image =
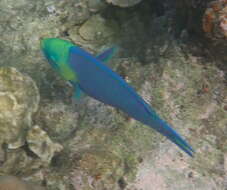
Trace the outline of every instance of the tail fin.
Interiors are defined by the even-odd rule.
[[[179,147],[185,152],[192,157],[193,157],[193,153],[195,152],[191,146],[173,129],[164,121],[162,120],[157,116],[156,115],[155,123],[153,119],[153,122],[149,125],[163,135],[165,136]]]

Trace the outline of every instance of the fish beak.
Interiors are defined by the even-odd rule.
[[[44,43],[45,45],[44,40],[45,39],[41,39],[40,41],[40,45],[43,50],[44,48]]]
[[[39,38],[40,41],[40,45],[42,49],[45,49],[45,44],[46,38],[42,37]]]

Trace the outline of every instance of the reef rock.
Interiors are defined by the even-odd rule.
[[[99,42],[108,40],[110,38],[115,34],[115,32],[118,28],[116,21],[112,20],[106,20],[98,14],[93,16],[84,23],[79,29],[79,33],[82,38],[89,41],[99,41]]]
[[[90,11],[93,12],[97,12],[104,9],[106,7],[106,3],[102,0],[88,0],[88,6]]]
[[[51,140],[45,131],[44,131],[38,126],[34,126],[33,128],[29,130],[27,135],[26,140],[28,144],[29,149],[33,152],[44,162],[49,163],[53,157],[55,153],[60,152],[63,148],[60,144],[54,143]]]
[[[67,139],[74,134],[78,126],[78,122],[79,116],[77,108],[73,107],[73,104],[69,105],[67,105],[61,101],[55,101],[55,103],[51,102],[43,104],[38,111],[36,115],[36,123],[40,126],[45,126],[45,130],[51,138],[52,140],[64,142],[66,138]]]
[[[142,1],[143,0],[106,0],[107,2],[117,6],[124,7],[130,7],[135,5]]]
[[[213,56],[218,60],[222,62],[226,63],[227,59],[226,53],[227,45],[226,40],[227,42],[227,0],[218,0],[214,1],[206,0],[202,1],[190,0],[176,0],[176,24],[175,28],[177,35],[182,34],[182,32],[186,30],[190,36],[194,37],[196,36],[205,37],[202,42],[206,41],[203,47],[209,51],[209,55]],[[218,63],[221,67],[226,68],[226,64]]]
[[[117,182],[120,178],[118,177],[123,175],[124,171],[122,163],[120,159],[110,151],[101,151],[97,149],[98,150],[91,151],[91,150],[83,153],[80,155],[76,155],[79,159],[74,167],[76,167],[71,169],[71,176],[70,174],[71,182],[75,189],[86,189],[92,186],[96,189],[106,189],[104,188],[112,189],[116,189]]]
[[[0,179],[0,190],[44,190],[44,188],[40,186],[24,181],[16,177],[12,176],[1,176]]]
[[[208,7],[205,12],[203,18],[203,29],[205,33],[206,31],[207,36],[212,39],[217,41],[218,40],[222,40],[227,39],[227,0],[218,0],[216,1],[212,1],[212,2],[208,4]]]
[[[37,86],[31,78],[27,76],[22,74],[14,68],[7,68],[1,67],[0,70],[0,130],[0,144],[5,143],[8,145],[8,148],[18,148],[24,144],[24,137],[28,128],[32,126],[32,121],[31,117],[33,113],[37,111],[39,102],[39,94]]]
[[[223,161],[225,156],[227,141],[226,111],[223,109],[226,102],[226,98],[227,92],[224,86],[225,81],[223,72],[215,67],[212,62],[205,66],[198,63],[202,60],[197,57],[192,56],[188,51],[186,59],[184,57],[181,50],[176,46],[171,45],[166,58],[161,57],[158,64],[162,64],[163,71],[160,79],[154,72],[154,68],[150,67],[146,72],[154,73],[146,76],[149,81],[160,81],[154,86],[146,80],[142,86],[141,90],[147,97],[155,107],[159,107],[158,111],[161,111],[164,117],[166,116],[171,124],[184,136],[186,136],[189,141],[196,151],[194,158],[190,158],[178,151],[176,147],[168,141],[160,142],[160,146],[156,149],[153,149],[153,154],[149,156],[145,156],[143,162],[139,167],[136,179],[134,183],[127,186],[128,189],[133,189],[154,190],[158,189],[163,190],[175,190],[173,189],[187,190],[192,188],[201,190],[210,189],[225,189],[226,185],[226,174],[224,169],[225,165]],[[148,79],[150,75],[153,79]],[[164,113],[168,112],[168,116]],[[156,183],[152,183],[154,180]]]

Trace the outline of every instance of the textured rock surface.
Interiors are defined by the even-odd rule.
[[[3,190],[43,190],[45,189],[41,187],[27,182],[23,181],[16,177],[12,176],[1,176],[0,179],[0,189]]]
[[[106,8],[107,7],[107,3],[106,5],[105,1],[101,0],[88,0],[87,4],[88,3],[89,10],[92,12],[97,12]]]
[[[109,46],[115,43],[118,38],[120,29],[120,27],[117,21],[113,19],[107,19],[101,15],[100,14],[96,14],[92,16],[85,22],[80,26],[75,26],[69,29],[68,33],[69,33],[70,40],[71,39],[77,44],[87,49],[93,53],[93,52],[97,53],[97,49],[105,49]]]
[[[41,106],[36,116],[37,118],[35,122],[41,126],[43,126],[50,136],[54,139],[59,141],[63,141],[73,135],[78,125],[78,121],[79,115],[76,108],[71,105],[66,105],[64,102],[60,101],[55,101],[54,103],[52,102],[47,102]]]
[[[186,28],[189,32],[198,33],[196,34],[201,34],[202,30],[202,19],[204,12],[207,7],[207,4],[212,0],[205,0],[201,1],[193,0],[176,0],[176,20],[180,29]]]
[[[226,26],[227,20],[227,15],[226,11],[227,7],[227,0],[218,0],[214,1],[210,0],[199,1],[193,0],[188,1],[186,0],[176,0],[176,9],[177,7],[176,16],[176,20],[177,24],[176,26],[178,35],[186,29],[189,33],[195,36],[199,35],[201,39],[205,42],[204,48],[209,49],[209,55],[215,56],[217,59],[221,59],[222,63],[227,61],[226,51],[227,47],[226,42],[227,41],[226,34],[227,27]],[[222,64],[221,67],[226,69],[226,64]],[[204,35],[208,38],[203,39]]]
[[[7,68],[1,67],[0,70],[0,130],[0,144],[4,143],[8,144],[8,148],[18,148],[24,144],[23,136],[24,137],[28,128],[31,127],[32,123],[31,117],[33,113],[37,111],[38,108],[39,98],[38,88],[34,82],[30,77],[23,75],[14,68]]]
[[[212,39],[217,41],[218,40],[227,38],[227,1],[225,0],[217,0],[219,1],[214,1],[209,4],[208,3],[208,7],[205,12],[203,18],[203,29],[207,34],[208,37]]]
[[[207,8],[203,16],[203,29],[207,37],[211,40],[212,44],[211,48],[214,53],[218,59],[223,59],[224,63],[225,62],[227,61],[226,49],[227,51],[227,1],[225,0],[219,0],[217,1],[213,1],[207,5]],[[222,66],[226,69],[226,63]]]
[[[114,29],[117,28],[117,23],[114,21],[110,22],[109,20],[107,21],[99,15],[95,15],[93,16],[79,28],[79,33],[82,38],[88,41],[92,41],[96,40],[97,41],[101,41],[101,40],[105,41],[109,38],[114,35]]]
[[[107,2],[112,4],[115,5],[122,7],[129,7],[134,5],[137,4],[143,0],[106,0]]]
[[[26,139],[29,149],[39,157],[42,161],[47,163],[48,165],[55,153],[60,152],[63,148],[60,144],[54,143],[51,140],[45,131],[44,131],[38,126],[34,126],[33,128],[29,130],[27,134]]]
[[[179,126],[178,130],[190,136],[189,140],[197,151],[194,159],[187,158],[176,152],[177,149],[173,149],[169,147],[170,143],[166,141],[162,144],[152,153],[156,156],[148,156],[139,169],[135,186],[129,186],[129,189],[143,189],[147,190],[164,189],[192,189],[226,189],[225,179],[226,173],[224,169],[224,158],[226,150],[226,143],[227,119],[223,116],[227,113],[223,108],[226,103],[226,98],[227,92],[224,86],[224,81],[223,72],[211,65],[205,67],[198,64],[198,58],[188,54],[189,58],[185,59],[182,52],[172,47],[171,51],[172,56],[177,54],[177,57],[160,60],[161,62],[166,63],[163,69],[163,73],[161,79],[158,84],[158,89],[152,88],[153,94],[162,94],[163,113],[168,110],[170,114],[167,116],[172,122],[173,126]],[[152,185],[151,181],[156,181],[155,185]]]

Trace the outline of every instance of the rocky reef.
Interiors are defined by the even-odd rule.
[[[212,1],[208,6],[204,14],[203,19],[203,29],[207,34],[207,36],[211,38],[222,39],[225,41],[224,39],[227,38],[227,16],[226,18],[227,12],[227,1],[225,0],[221,0],[217,1]]]
[[[8,0],[0,2],[0,56],[0,176],[0,189],[19,190],[39,190],[43,189],[52,190],[148,190],[197,189],[202,190],[227,189],[227,121],[226,117],[227,107],[226,72],[226,0],[211,1],[191,1],[124,0],[120,1],[108,0],[70,0],[66,1],[42,0]],[[43,56],[40,50],[40,40],[44,37],[56,37],[69,40],[96,55],[108,47],[115,45],[119,46],[119,53],[110,61],[109,66],[123,77],[166,120],[190,142],[196,151],[194,158],[188,157],[174,145],[156,132],[129,117],[118,110],[87,97],[80,103],[75,103],[72,98],[73,90],[71,86],[54,72]]]
[[[0,126],[1,124],[0,133],[0,144],[7,144],[9,149],[13,149],[18,148],[24,145],[24,139],[26,131],[31,127],[32,123],[32,114],[37,111],[38,107],[39,99],[40,99],[38,89],[34,81],[29,77],[25,76],[18,72],[15,68],[1,67],[0,70]]]
[[[143,0],[106,0],[107,2],[112,4],[115,5],[122,7],[129,7],[135,5]]]
[[[1,176],[0,179],[0,189],[5,190],[16,190],[14,189],[21,190],[43,190],[45,189],[37,185],[25,182],[25,181],[20,180],[20,179],[13,176]]]
[[[204,48],[209,49],[209,53],[217,59],[222,59],[221,62],[225,63],[227,60],[226,53],[227,45],[226,47],[227,15],[227,0],[209,0],[197,1],[193,0],[187,1],[176,0],[176,22],[178,27],[177,34],[181,33],[182,29],[186,28],[189,33],[200,38],[200,41],[203,41]],[[220,66],[226,68],[226,64],[223,64]]]

